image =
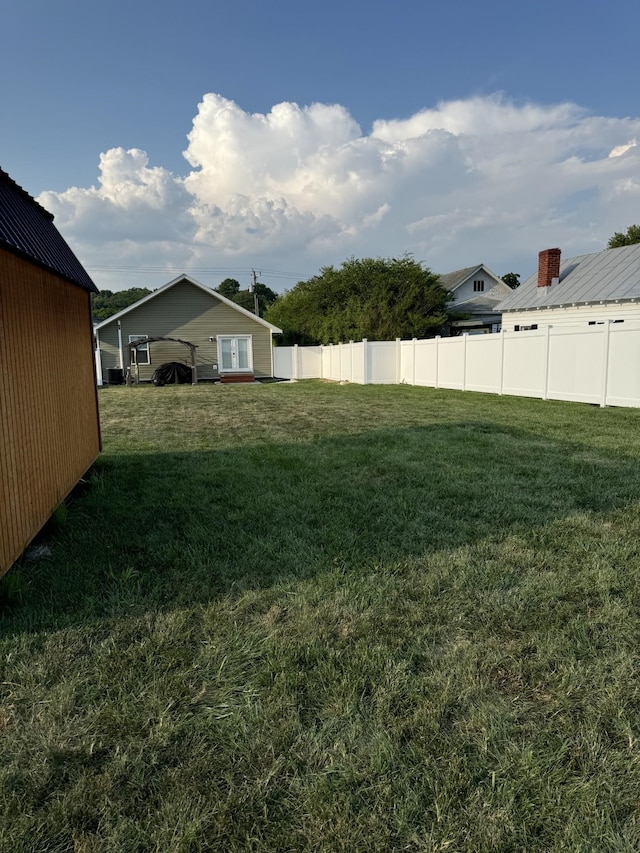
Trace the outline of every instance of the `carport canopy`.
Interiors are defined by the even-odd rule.
[[[189,348],[191,357],[192,385],[197,384],[196,350],[198,345],[177,338],[157,336],[138,339],[127,344],[126,345],[127,350],[134,352],[134,364],[136,376],[136,382],[139,382],[139,368],[137,358],[138,347],[161,341],[175,342],[183,345]]]

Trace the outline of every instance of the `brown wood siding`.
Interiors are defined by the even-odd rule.
[[[160,336],[175,337],[196,344],[198,375],[199,379],[213,379],[216,375],[212,366],[218,362],[216,335],[252,335],[253,355],[253,368],[256,376],[272,376],[271,346],[272,342],[270,329],[244,315],[188,282],[182,281],[125,315],[120,319],[125,361],[127,357],[126,347],[130,335]],[[140,380],[150,380],[157,366],[168,361],[179,361],[190,365],[190,351],[182,345],[168,342],[157,342],[150,345],[151,365],[140,365]],[[106,382],[108,368],[120,367],[117,320],[99,330],[103,378]]]
[[[0,249],[0,576],[8,569],[98,456],[100,441],[90,319],[89,294],[81,288],[73,285],[13,254]]]

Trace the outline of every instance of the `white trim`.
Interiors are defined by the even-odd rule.
[[[122,337],[122,333],[121,324],[118,320],[117,330],[118,328],[118,344],[120,359],[120,367],[124,373],[125,368],[124,359],[124,353]],[[100,327],[96,325],[96,334]]]
[[[100,347],[96,347],[95,353],[96,369],[96,383],[100,389],[103,383],[102,378],[102,358],[100,354]]]
[[[281,329],[269,323],[263,319],[233,302],[216,291],[195,280],[186,274],[181,275],[119,312],[96,325],[96,329],[100,329],[115,321],[159,295],[179,283],[185,281],[199,288],[207,294],[216,298],[224,304],[234,309],[243,315],[250,318],[261,325],[271,330],[272,333],[283,333]]]

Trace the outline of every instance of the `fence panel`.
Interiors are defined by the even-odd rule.
[[[325,378],[330,378],[335,381],[340,381],[341,377],[340,363],[341,361],[341,355],[339,347],[330,344],[328,348],[329,354],[329,373],[328,377],[325,374]]]
[[[351,344],[351,353],[352,375],[351,381],[360,384],[364,384],[364,348],[365,346],[363,342],[359,342]]]
[[[320,347],[276,348],[274,352],[274,368],[277,376],[284,378],[322,378],[366,384],[394,384],[400,382],[417,385],[620,406],[640,407],[640,320],[589,326],[546,326],[540,329],[496,334],[406,341],[362,342]]]
[[[466,361],[465,390],[489,393],[501,393],[503,336],[495,334],[484,334],[482,335],[471,335],[467,338]]]
[[[438,353],[439,339],[424,340],[416,341],[415,348],[415,384],[421,386],[437,387],[437,383]]]
[[[396,359],[397,353],[397,345],[395,341],[393,342],[371,342],[367,344],[367,352],[368,368],[367,375],[370,383],[375,384],[397,384],[398,380]]]
[[[322,349],[319,345],[312,347],[298,347],[299,359],[299,379],[312,379],[321,378],[322,374]]]
[[[577,327],[551,328],[549,332],[549,347],[547,377],[547,399],[553,399],[592,403],[600,403],[602,394],[604,348],[605,344],[605,325],[593,327]]]
[[[451,338],[438,338],[438,370],[437,387],[459,390],[464,390],[465,368],[465,349],[466,341],[464,336]]]
[[[321,354],[322,366],[322,378],[328,379],[330,378],[331,358],[331,348],[323,345]]]
[[[410,341],[402,341],[400,344],[400,373],[399,382],[406,384],[415,384],[415,349],[417,342],[415,339]]]
[[[340,350],[340,381],[354,382],[353,381],[352,347],[350,343],[339,344]]]
[[[293,347],[274,347],[273,351],[274,363],[274,375],[279,378],[284,379],[289,379],[294,378],[294,355],[297,350]]]
[[[504,332],[503,382],[502,393],[508,395],[532,397],[544,397],[546,370],[546,354],[547,336],[545,330]]]
[[[609,340],[608,363],[606,372],[607,384],[605,403],[610,405],[632,407],[640,407],[640,323],[626,321],[620,324],[610,324],[609,329]]]

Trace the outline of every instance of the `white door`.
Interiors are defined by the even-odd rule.
[[[244,336],[218,336],[218,345],[219,367],[220,372],[231,371],[252,371],[252,356],[251,335]]]

